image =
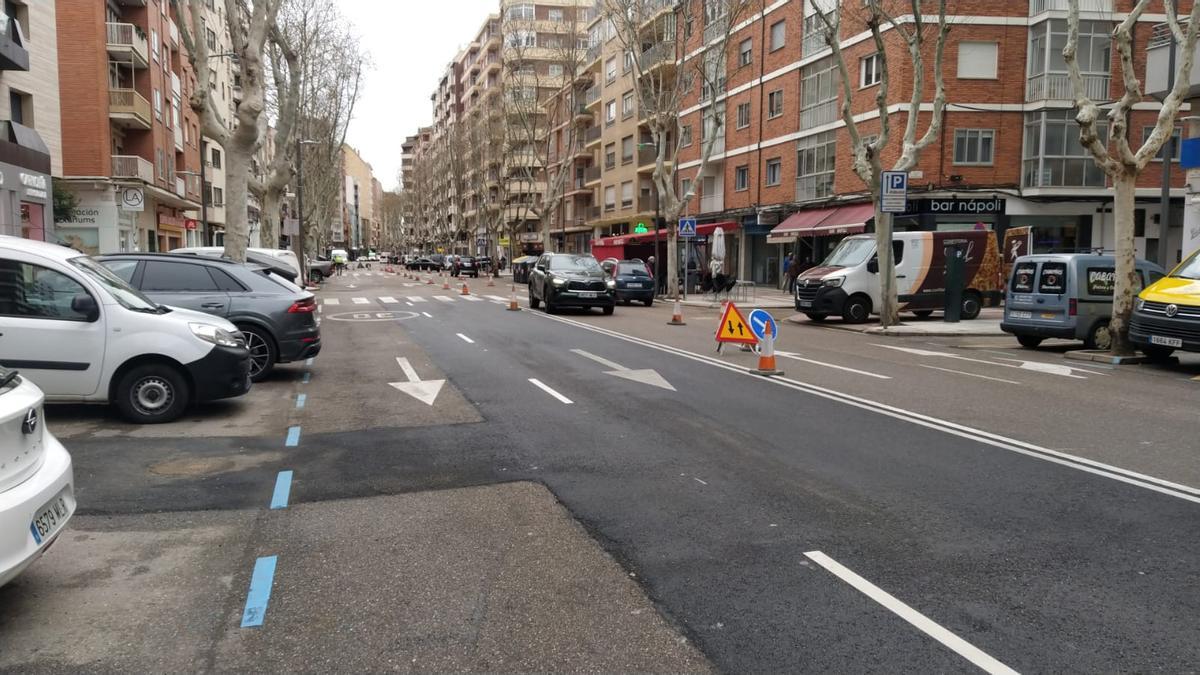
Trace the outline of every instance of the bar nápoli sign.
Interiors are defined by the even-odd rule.
[[[931,198],[914,200],[909,200],[906,213],[968,215],[990,215],[1003,214],[1005,207],[1005,200],[997,197],[980,199],[962,199],[958,198],[940,199]]]

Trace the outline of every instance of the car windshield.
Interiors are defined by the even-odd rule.
[[[1200,251],[1197,251],[1171,274],[1172,277],[1194,280],[1200,280]]]
[[[70,264],[101,285],[125,308],[134,311],[160,313],[159,306],[102,265],[91,258],[86,256],[77,256],[69,260]]]
[[[618,264],[617,271],[618,275],[641,277],[649,277],[649,274],[644,264],[628,262],[623,262]]]
[[[825,260],[821,265],[827,267],[854,267],[864,262],[875,251],[875,243],[873,239],[864,238],[860,239],[845,239]]]
[[[587,255],[568,256],[555,256],[550,259],[550,269],[557,271],[601,272],[599,264],[593,256]]]

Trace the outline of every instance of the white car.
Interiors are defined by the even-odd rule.
[[[41,556],[61,532],[75,511],[72,459],[67,451],[45,427],[42,416],[43,394],[34,384],[17,372],[0,367],[0,587],[10,581]]]
[[[179,417],[190,403],[239,396],[250,389],[250,355],[237,328],[227,320],[209,314],[158,305],[91,258],[66,247],[9,236],[0,236],[0,366],[19,370],[43,391],[48,402],[113,403],[126,418],[137,423],[169,422]]]

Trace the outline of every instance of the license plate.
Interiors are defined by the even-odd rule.
[[[1056,318],[1056,314],[1052,312],[1044,312],[1040,315],[1042,319],[1051,319],[1051,320]]]
[[[812,301],[808,300],[801,300],[797,303],[802,307],[811,307],[813,303]]]
[[[1151,344],[1177,348],[1182,348],[1182,339],[1178,338],[1158,336],[1151,336],[1150,339]]]
[[[597,292],[579,292],[578,294],[580,298],[587,299],[597,298]]]
[[[1026,311],[1010,311],[1010,317],[1017,319],[1032,319],[1032,312]]]
[[[640,283],[628,283],[626,288],[636,289],[640,289],[644,288],[644,285]]]
[[[35,541],[39,545],[53,536],[67,521],[70,515],[64,491],[60,493],[37,511],[30,527],[31,533]]]

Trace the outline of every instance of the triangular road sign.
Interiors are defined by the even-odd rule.
[[[446,380],[424,380],[426,381],[402,382],[391,382],[389,385],[407,394],[428,405],[432,406]]]
[[[757,340],[751,328],[749,323],[733,303],[729,302],[726,306],[716,333],[716,341],[721,342],[751,344],[756,344]]]

